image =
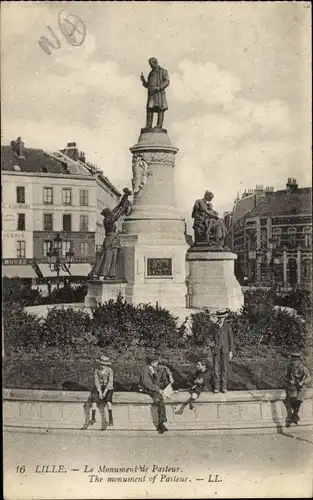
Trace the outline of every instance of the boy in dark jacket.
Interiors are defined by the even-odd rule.
[[[170,384],[172,385],[174,382],[173,376],[171,370],[164,364],[158,364],[157,367],[157,372],[160,385],[160,386],[162,390],[164,389]]]
[[[286,405],[287,411],[286,426],[289,427],[293,423],[298,424],[300,419],[299,414],[299,410],[304,399],[306,389],[311,379],[309,372],[303,361],[301,359],[301,355],[298,351],[291,354],[291,360],[287,368],[286,381]]]
[[[175,413],[178,414],[182,414],[185,408],[189,403],[189,407],[192,411],[195,407],[195,403],[202,391],[210,391],[211,387],[210,381],[211,375],[205,362],[199,359],[196,366],[196,371],[194,375],[192,384],[189,390],[189,397],[187,401],[183,403],[180,407]]]
[[[167,421],[165,404],[163,396],[163,392],[159,377],[157,368],[158,364],[158,358],[154,356],[148,356],[146,359],[146,364],[142,368],[140,372],[139,381],[139,389],[143,392],[150,395],[153,401],[153,405],[156,407],[158,416],[158,422],[157,429],[159,434],[162,434],[168,430],[165,425]]]
[[[196,366],[196,372],[194,377],[194,381],[190,390],[190,397],[187,403],[189,403],[189,407],[191,410],[194,409],[195,402],[203,391],[206,390],[206,391],[210,390],[210,374],[208,369],[206,365],[203,361],[199,360]]]
[[[213,369],[214,387],[213,392],[217,394],[220,390],[223,394],[227,392],[227,386],[229,363],[233,358],[234,348],[234,342],[232,329],[227,319],[229,312],[228,310],[216,311],[216,323],[213,334],[214,342],[212,349],[213,359]]]

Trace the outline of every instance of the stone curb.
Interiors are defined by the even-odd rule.
[[[90,392],[84,391],[67,391],[16,389],[9,389],[3,388],[3,400],[12,401],[45,402],[85,402]],[[203,392],[197,401],[199,403],[225,403],[256,402],[283,401],[286,396],[285,390],[281,389],[269,390],[230,391],[225,394],[220,393],[216,394],[209,392]],[[132,392],[114,392],[114,403],[120,405],[126,404],[143,405],[151,405],[151,399],[147,394]],[[188,392],[173,393],[170,400],[166,400],[167,405],[183,403],[188,397]],[[305,399],[313,399],[313,388],[308,388]]]
[[[169,432],[160,437],[155,430],[125,430],[109,428],[105,431],[101,431],[96,429],[90,429],[86,430],[63,428],[51,429],[11,426],[3,426],[3,433],[41,434],[42,435],[80,435],[84,438],[88,437],[89,439],[96,438],[108,439],[118,437],[145,437],[163,439],[177,436],[196,435],[215,435],[219,436],[224,435],[268,435],[279,434],[290,438],[291,437],[296,439],[299,435],[308,434],[312,435],[313,427],[313,425],[303,425],[299,427],[293,427],[292,430],[276,426],[263,428],[227,429],[188,429],[178,430],[169,428]]]
[[[264,391],[232,391],[225,394],[202,393],[193,410],[182,404],[187,400],[189,395],[185,392],[174,394],[170,400],[166,400],[168,427],[173,432],[183,433],[187,432],[208,433],[238,433],[281,432],[285,425],[286,411],[284,403],[285,391],[281,390]],[[51,430],[64,429],[77,431],[81,429],[86,417],[84,404],[89,396],[89,392],[37,391],[18,389],[3,389],[3,404],[4,426],[8,428],[21,428]],[[114,430],[109,428],[106,432],[107,436],[116,432],[134,432],[141,436],[143,432],[155,432],[157,416],[156,409],[148,395],[138,393],[116,392],[113,399]],[[308,388],[305,400],[300,410],[300,420],[298,428],[305,428],[313,425],[313,390]],[[91,430],[86,431],[88,436],[100,431],[100,421],[98,413],[96,423]]]

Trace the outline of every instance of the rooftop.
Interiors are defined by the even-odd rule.
[[[1,146],[1,171],[17,171],[24,172],[60,174],[79,175],[91,175],[88,169],[82,165],[59,153],[50,153],[41,149],[29,148],[23,148],[23,155],[19,156],[12,148],[11,146]]]
[[[76,142],[68,143],[66,148],[62,150],[53,152],[35,148],[26,148],[22,140],[19,136],[16,141],[11,141],[11,145],[5,146],[1,146],[1,171],[15,172],[42,173],[70,175],[97,176],[109,189],[113,193],[119,198],[122,194],[97,167],[86,162],[85,153],[77,151]]]
[[[255,207],[250,210],[246,215],[250,217],[261,216],[274,215],[305,214],[312,214],[312,187],[307,187],[305,188],[298,188],[295,190],[280,190],[269,194]]]

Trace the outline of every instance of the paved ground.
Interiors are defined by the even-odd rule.
[[[160,436],[154,433],[144,436],[136,436],[107,433],[50,431],[45,433],[13,432],[4,432],[5,500],[43,499],[142,498],[158,498],[263,497],[312,497],[313,437],[308,432],[267,435],[203,435],[165,434]],[[131,468],[123,471],[113,468]]]

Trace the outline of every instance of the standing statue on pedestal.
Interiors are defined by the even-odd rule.
[[[164,113],[168,108],[165,90],[169,85],[170,83],[167,70],[160,67],[156,58],[150,58],[149,63],[151,70],[147,81],[143,74],[140,76],[143,86],[148,89],[147,107],[146,128],[152,128],[153,118],[153,113],[158,113],[158,118],[156,128],[163,128]]]
[[[192,217],[194,220],[193,228],[195,233],[195,244],[206,243],[210,248],[219,249],[223,249],[224,247],[227,230],[224,221],[218,217],[218,213],[212,207],[211,201],[214,197],[213,193],[209,191],[206,191],[203,199],[196,200],[192,213]]]
[[[116,221],[123,215],[129,215],[131,211],[131,202],[127,199],[132,193],[128,188],[124,188],[122,193],[124,193],[119,203],[112,211],[108,208],[103,209],[101,213],[103,217],[103,224],[105,231],[105,238],[103,242],[101,253],[94,266],[90,274],[93,277],[102,277],[105,279],[112,279],[116,278],[116,267],[119,250],[121,248],[119,235],[117,230]]]

